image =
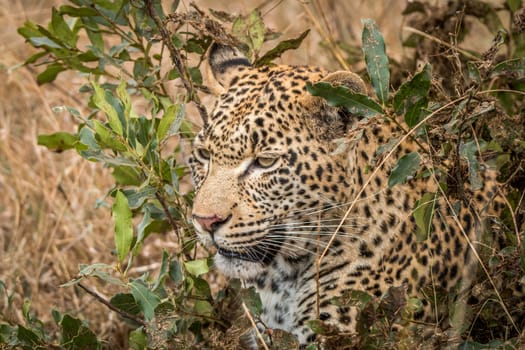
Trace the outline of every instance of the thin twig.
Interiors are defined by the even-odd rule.
[[[198,96],[195,92],[191,78],[188,77],[188,73],[184,67],[181,54],[171,41],[170,34],[163,23],[153,5],[154,0],[146,0],[145,3],[146,9],[150,17],[154,20],[161,35],[164,44],[168,48],[175,67],[191,101],[194,103],[205,125],[208,120],[208,114],[204,106],[202,105]]]
[[[112,305],[111,303],[94,291],[88,288],[81,283],[76,284],[87,293],[92,296],[98,301],[103,304],[111,310],[117,313],[122,317],[133,321],[145,327],[146,325],[145,321],[123,310],[121,310]]]
[[[339,48],[329,33],[326,32],[321,25],[318,20],[318,16],[314,15],[307,3],[302,3],[302,7],[315,27],[319,34],[320,34],[324,41],[326,41],[330,48],[330,51],[334,57],[338,62],[345,70],[349,70],[349,66]]]
[[[161,190],[159,190],[155,192],[155,196],[161,205],[166,216],[177,237],[179,244],[183,247],[182,251],[187,260],[193,260],[189,253],[184,249],[182,239],[179,234],[178,230],[178,226],[170,211],[165,199],[162,195],[160,191]]]
[[[478,62],[482,61],[480,58],[472,54],[467,51],[456,46],[450,44],[440,39],[430,35],[415,28],[406,26],[402,29],[413,33],[414,33],[435,42],[439,43],[439,44],[456,51],[462,54],[466,57]]]
[[[242,302],[242,305],[244,312],[250,321],[258,338],[260,339],[262,345],[265,350],[269,350],[268,346],[266,344],[262,335],[257,327],[257,326],[254,319],[249,310],[244,302]]]
[[[505,314],[509,320],[515,330],[516,330],[519,334],[520,330],[511,315],[506,304],[505,303],[489,271],[488,270],[474,245],[474,244],[465,231],[462,224],[456,214],[451,216],[455,222],[460,231],[463,235],[469,247],[479,263],[482,269],[493,289],[496,293],[497,298]],[[447,196],[444,190],[441,186],[437,186],[439,191],[443,197],[447,206],[454,212],[454,207]],[[434,181],[439,182],[433,173]],[[478,213],[478,220],[482,221]]]
[[[375,176],[400,145],[408,139],[414,132],[431,118],[443,110],[467,98],[465,97],[460,97],[446,104],[433,112],[423,119],[405,134],[392,148],[375,168],[366,181],[365,181],[360,190],[355,196],[349,207],[346,211],[332,235],[320,257],[318,259],[318,263],[319,265],[332,245],[337,235],[340,231],[363,192]]]

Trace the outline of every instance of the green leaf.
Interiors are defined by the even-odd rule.
[[[85,325],[78,319],[74,318],[67,314],[65,314],[60,322],[62,332],[61,346],[67,347],[69,349],[100,349],[100,345],[95,334]]]
[[[427,63],[420,72],[419,72],[409,81],[404,83],[397,92],[394,97],[394,112],[399,115],[405,114],[405,121],[408,126],[412,127],[420,121],[421,112],[427,106],[428,102],[427,96],[430,88],[432,66]]]
[[[137,279],[132,281],[130,285],[132,294],[135,300],[138,304],[143,313],[146,320],[150,321],[154,318],[155,314],[154,312],[156,307],[160,304],[161,301],[159,297],[147,288],[143,283],[143,282]]]
[[[94,19],[89,17],[81,17],[81,21],[84,25],[84,29],[92,45],[96,49],[100,52],[104,52],[104,41],[98,25]]]
[[[110,300],[110,304],[121,310],[122,310],[132,315],[137,315],[140,313],[141,309],[137,303],[133,295],[128,293],[116,293]]]
[[[169,270],[170,258],[168,253],[164,250],[163,251],[162,260],[161,265],[157,279],[152,289],[155,290],[164,283],[164,281],[168,275]]]
[[[142,205],[149,199],[154,199],[157,189],[149,184],[145,184],[145,185],[137,189],[123,190],[127,198],[128,202],[130,208],[135,209],[139,208]]]
[[[405,123],[410,127],[414,127],[428,114],[425,109],[428,105],[428,99],[425,97],[421,97],[423,98],[417,99],[414,103],[410,103],[410,104],[405,114]]]
[[[68,69],[61,64],[59,63],[54,63],[47,66],[46,69],[37,76],[37,81],[38,85],[40,85],[54,81],[59,73]]]
[[[89,17],[96,16],[98,15],[97,11],[93,8],[87,7],[75,7],[67,5],[62,5],[59,9],[59,14],[63,15],[64,14],[68,15],[72,17]]]
[[[362,19],[363,28],[362,39],[363,48],[367,70],[370,77],[375,92],[380,101],[381,101],[384,105],[388,98],[390,79],[389,62],[386,53],[385,45],[383,37],[374,21],[370,19]]]
[[[247,24],[246,26],[246,21],[244,20],[242,16],[238,16],[233,22],[232,27],[232,34],[242,42],[246,42],[248,38],[247,37],[245,31]]]
[[[171,105],[168,109],[164,114],[161,120],[157,129],[157,137],[159,141],[163,140],[166,137],[168,137],[178,132],[184,116],[183,110],[180,105]]]
[[[112,213],[115,223],[115,243],[117,252],[118,260],[123,261],[130,251],[133,237],[132,213],[128,203],[128,199],[126,197],[121,191],[117,191],[112,209]]]
[[[79,270],[79,275],[83,276],[95,277],[99,278],[105,282],[117,285],[122,285],[122,283],[119,279],[112,277],[110,273],[113,272],[114,268],[113,266],[101,263],[97,263],[89,265],[81,264]]]
[[[192,279],[193,283],[193,287],[196,295],[206,298],[211,298],[211,290],[209,285],[207,281],[202,278],[198,277],[188,277],[188,279]]]
[[[10,344],[8,345],[13,346],[18,343],[17,339],[18,327],[16,326],[11,326],[7,324],[0,324],[0,344]]]
[[[262,314],[263,308],[262,302],[259,295],[254,286],[249,288],[243,289],[240,290],[240,296],[248,308],[254,315],[258,316]]]
[[[196,84],[198,85],[202,85],[203,79],[202,80],[202,75],[200,70],[199,67],[191,67],[188,71],[192,81]]]
[[[99,142],[99,145],[103,148],[109,148],[118,152],[126,151],[126,146],[119,140],[118,136],[98,120],[91,120],[96,137]]]
[[[52,16],[51,21],[49,26],[49,30],[57,37],[61,39],[69,48],[74,48],[79,37],[73,32],[65,21],[61,13],[54,7],[52,9]]]
[[[478,139],[480,140],[472,140],[465,143],[461,143],[459,151],[461,156],[467,159],[468,164],[469,176],[469,180],[472,190],[478,190],[482,188],[483,184],[482,179],[479,172],[480,171],[479,162],[477,158],[478,151],[482,151],[486,148],[487,144],[484,140]]]
[[[48,53],[47,51],[41,51],[43,52],[38,52],[32,55],[28,58],[26,60],[23,65],[27,65],[35,63],[37,60],[49,54]]]
[[[401,184],[406,182],[408,178],[414,175],[419,168],[420,162],[420,158],[418,152],[412,152],[405,155],[399,159],[395,167],[393,168],[388,181],[388,186],[391,188],[397,184]]]
[[[61,152],[75,147],[79,140],[78,136],[65,132],[56,132],[56,133],[45,135],[38,135],[37,143],[40,145],[47,147],[47,148],[56,152]]]
[[[194,311],[199,315],[205,316],[206,317],[210,317],[213,313],[213,308],[211,304],[208,301],[204,300],[196,300],[194,304]]]
[[[516,12],[521,6],[522,4],[522,0],[507,0],[507,3],[512,13]]]
[[[521,79],[525,79],[525,57],[520,57],[522,58],[518,58],[505,61],[498,64],[493,68],[491,74],[496,76],[501,75],[505,75],[515,80]]]
[[[147,337],[147,336],[141,326],[138,328],[130,332],[128,337],[129,345],[130,346],[132,350],[143,350],[147,349],[148,342]]]
[[[133,110],[130,96],[126,88],[126,82],[122,79],[116,90],[117,94],[117,95],[120,99],[120,102],[123,104],[124,108],[124,117],[128,122],[130,118],[137,118],[138,116]]]
[[[467,62],[467,70],[469,79],[473,81],[474,83],[479,84],[480,84],[482,80],[481,77],[478,67],[475,63],[471,62]]]
[[[263,21],[260,13],[258,9],[254,9],[249,16],[249,24],[248,31],[253,50],[257,51],[261,48],[264,41],[264,35],[265,29]]]
[[[37,47],[42,47],[59,49],[63,49],[64,47],[58,43],[47,37],[40,36],[36,37],[32,37],[27,40],[34,46]]]
[[[139,186],[143,182],[141,176],[139,172],[135,167],[125,166],[115,166],[113,169],[112,175],[117,185],[126,186]]]
[[[18,325],[17,336],[18,341],[22,344],[27,346],[31,346],[27,349],[38,348],[39,348],[39,345],[43,347],[43,341],[33,330],[26,328],[21,325]]]
[[[147,75],[149,66],[148,65],[148,64],[144,58],[140,58],[135,60],[133,70],[133,75],[136,81],[137,80],[141,80]]]
[[[194,39],[196,38],[192,38],[188,40],[187,40],[183,47],[184,47],[184,50],[188,53],[197,53],[198,55],[202,55],[205,53],[206,49],[206,42],[202,40]]]
[[[275,47],[267,52],[261,57],[254,62],[254,67],[260,67],[265,65],[269,65],[272,61],[280,57],[284,52],[289,50],[298,48],[309,33],[311,29],[309,29],[301,33],[299,37],[293,39],[285,40],[281,42]]]
[[[435,211],[435,207],[437,199],[436,193],[425,193],[420,200],[416,201],[413,213],[414,218],[418,229],[416,232],[417,241],[421,242],[427,239],[431,232],[433,216]]]
[[[30,21],[26,21],[23,26],[18,28],[17,32],[27,40],[28,40],[33,37],[41,37],[44,35],[38,31],[38,27],[37,26],[34,22]]]
[[[105,94],[105,90],[93,80],[91,83],[94,90],[94,94],[92,98],[94,104],[98,108],[105,113],[108,119],[108,122],[112,130],[119,135],[123,136],[123,128],[118,116],[116,109],[107,101]]]
[[[184,262],[184,265],[188,273],[189,273],[194,276],[198,276],[202,274],[206,273],[209,271],[208,262],[206,258],[202,258],[204,259],[199,259],[191,261]]]
[[[344,86],[333,86],[327,82],[320,82],[313,85],[307,82],[307,89],[310,94],[324,98],[330,106],[341,106],[346,108],[350,113],[367,118],[373,117],[378,114],[384,114],[384,112],[380,105],[375,102],[365,95],[352,92],[351,90]]]
[[[176,285],[180,284],[184,279],[181,262],[175,259],[170,262],[169,271],[169,275],[170,277]]]

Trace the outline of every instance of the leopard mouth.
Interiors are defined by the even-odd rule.
[[[271,249],[263,246],[263,244],[259,244],[257,245],[248,247],[243,250],[243,252],[229,250],[218,246],[218,254],[226,258],[231,259],[235,259],[267,265],[271,263],[280,249],[276,248]]]

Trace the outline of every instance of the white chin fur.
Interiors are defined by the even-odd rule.
[[[227,276],[231,278],[239,278],[244,280],[256,277],[258,275],[264,271],[263,266],[259,263],[246,261],[238,259],[234,259],[225,257],[221,254],[217,253],[214,258],[215,265],[220,272]]]

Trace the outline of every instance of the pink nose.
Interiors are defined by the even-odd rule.
[[[205,230],[211,233],[212,232],[216,230],[220,225],[221,224],[225,222],[228,218],[224,218],[221,216],[215,214],[211,216],[205,217],[193,214],[193,219]]]

